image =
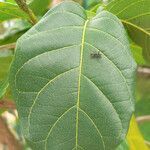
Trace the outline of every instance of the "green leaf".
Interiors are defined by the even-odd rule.
[[[129,148],[128,144],[126,140],[124,140],[117,148],[116,150],[129,150]]]
[[[134,115],[131,120],[130,125],[129,131],[127,136],[127,140],[130,146],[130,149],[133,150],[149,150],[149,149],[146,145],[142,136],[140,132],[136,121]]]
[[[43,16],[43,14],[45,14],[48,10],[50,6],[52,0],[26,0],[26,1],[28,5],[32,10],[35,14],[35,15],[39,16]],[[11,0],[12,1],[10,2],[15,4],[17,3],[13,0]],[[10,0],[8,0],[6,1],[10,1]]]
[[[0,97],[1,99],[6,92],[6,88],[7,89],[9,84],[8,79],[4,79],[6,80],[0,81]]]
[[[33,11],[36,15],[41,16],[45,13],[47,12],[45,11],[47,11],[49,6],[51,2],[51,0],[32,0],[29,4],[29,6]]]
[[[112,1],[113,0],[83,0],[83,6],[85,9],[89,9],[93,11],[96,10],[97,10],[98,7],[102,5],[106,5]]]
[[[137,63],[137,64],[142,65],[144,65],[146,63],[143,57],[142,50],[142,48],[133,43],[130,45],[133,56]]]
[[[4,1],[12,3],[16,4],[15,0],[6,0]],[[32,0],[26,0],[26,3],[29,4],[34,1]]]
[[[5,2],[9,2],[10,3],[16,4],[15,0],[5,0]]]
[[[143,48],[144,55],[147,61],[150,63],[150,0],[113,0],[106,8],[106,9],[116,15],[121,19],[123,23],[126,27],[132,40]]]
[[[3,52],[1,49],[0,54],[0,80],[1,80],[6,77],[6,75],[8,71],[12,58],[12,52],[8,50],[4,50]]]
[[[93,0],[95,1],[91,0],[83,0],[83,7],[86,9],[91,9],[89,8],[93,7],[98,4],[102,3],[102,0]]]
[[[11,3],[5,2],[0,2],[0,22],[12,19],[19,18],[26,19],[29,17],[21,10],[20,9],[17,5]]]
[[[20,118],[20,122],[24,136],[31,145],[33,150],[43,150],[47,149],[58,150],[94,150],[115,149],[125,137],[127,132],[129,123],[134,107],[134,78],[136,70],[136,65],[130,53],[130,47],[123,26],[117,17],[106,11],[101,11],[97,12],[96,16],[87,21],[87,13],[80,5],[74,2],[64,2],[52,9],[32,28],[21,37],[18,41],[14,61],[11,68],[10,83],[17,106]],[[96,55],[93,59],[93,54]]]
[[[9,68],[12,58],[12,53],[10,51],[6,50],[7,51],[0,51],[0,98],[4,95],[8,86],[8,74]]]

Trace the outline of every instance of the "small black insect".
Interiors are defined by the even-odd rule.
[[[101,55],[98,50],[98,53],[91,53],[90,57],[91,55],[91,59],[92,58],[100,59],[101,57]]]

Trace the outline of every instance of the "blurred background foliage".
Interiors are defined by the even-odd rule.
[[[99,6],[103,9],[107,10],[113,13],[120,18],[126,29],[129,38],[131,50],[132,54],[138,65],[137,76],[136,93],[135,112],[133,117],[132,117],[128,134],[126,140],[122,142],[116,150],[146,150],[150,149],[150,0],[142,0],[140,5],[128,5],[131,3],[136,4],[136,0],[74,0],[84,7],[87,11],[88,17],[94,16]],[[8,75],[9,77],[9,68],[13,59],[14,55],[14,51],[16,44],[17,39],[32,27],[33,22],[31,17],[27,12],[22,9],[16,4],[17,0],[0,0],[0,116],[1,114],[0,123],[0,129],[3,127],[3,132],[0,130],[0,150],[7,148],[11,150],[24,149],[30,149],[26,144],[22,136],[18,123],[18,118],[15,105],[12,99],[11,92],[9,88]],[[63,0],[26,0],[26,3],[38,20],[50,9],[56,5]]]

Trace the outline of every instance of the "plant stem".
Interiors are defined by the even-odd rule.
[[[149,75],[150,77],[150,68],[148,67],[139,66],[138,68],[138,72],[139,74],[143,74],[148,76]]]
[[[15,49],[16,45],[16,43],[12,43],[8,44],[0,46],[0,50],[7,49]]]
[[[146,115],[146,116],[137,117],[136,120],[138,123],[150,122],[150,115]]]
[[[20,8],[21,9],[27,14],[28,14],[29,18],[30,18],[30,22],[34,25],[37,23],[37,19],[35,15],[31,9],[30,9],[26,3],[26,0],[15,0],[18,5]]]

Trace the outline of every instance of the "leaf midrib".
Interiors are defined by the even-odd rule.
[[[83,51],[84,47],[85,35],[87,24],[89,20],[87,20],[84,25],[83,29],[82,38],[81,48],[80,53],[80,59],[79,72],[78,85],[78,89],[77,104],[77,108],[76,112],[77,110],[76,115],[76,135],[75,140],[76,138],[75,144],[76,150],[78,146],[78,129],[79,115],[80,100],[80,94],[81,80],[82,69],[83,59]]]

